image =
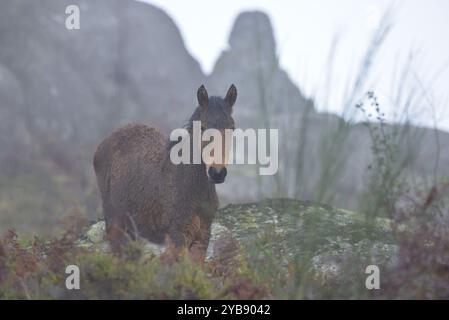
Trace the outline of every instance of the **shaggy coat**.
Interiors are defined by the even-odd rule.
[[[209,241],[211,224],[218,207],[218,200],[213,179],[207,174],[206,164],[173,164],[170,159],[170,149],[172,145],[158,130],[140,124],[132,124],[123,127],[113,133],[98,146],[93,162],[102,201],[108,239],[114,252],[121,252],[121,247],[125,241],[142,237],[152,242],[161,244],[168,240],[176,247],[196,250],[203,260]],[[190,119],[186,129],[190,132],[192,122],[199,119],[206,128],[233,128],[234,124],[231,113],[237,93],[233,84],[224,99],[216,97],[208,97],[206,89],[202,85],[197,92],[199,105]]]

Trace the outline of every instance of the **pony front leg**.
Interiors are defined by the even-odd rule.
[[[202,263],[205,261],[207,251],[209,243],[211,232],[211,221],[206,221],[202,218],[200,226],[195,235],[189,249],[189,255],[193,261],[196,261]]]
[[[183,221],[177,221],[177,223],[172,223],[167,233],[165,241],[167,250],[166,251],[168,257],[172,260],[178,260],[179,256],[187,253],[190,246],[192,242],[193,233],[192,232],[192,222],[187,223],[184,218]]]
[[[199,215],[193,215],[193,217],[189,219],[180,228],[175,226],[172,227],[168,235],[168,247],[171,252],[177,255],[186,250],[190,259],[194,261],[202,263],[205,258],[210,237],[210,231],[211,221],[207,221],[200,219]]]

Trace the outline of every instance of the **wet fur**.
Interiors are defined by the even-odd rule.
[[[121,252],[122,245],[129,239],[145,238],[152,242],[161,244],[168,240],[177,248],[195,249],[203,259],[209,242],[211,224],[218,207],[218,199],[214,184],[208,180],[204,164],[174,165],[169,158],[171,143],[156,129],[137,124],[130,124],[114,132],[99,145],[94,156],[94,167],[102,200],[108,239],[114,252]],[[195,112],[199,112],[201,105]]]

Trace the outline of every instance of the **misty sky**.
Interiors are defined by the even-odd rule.
[[[180,29],[188,49],[199,62],[206,73],[210,72],[222,50],[226,48],[229,34],[236,16],[243,10],[262,10],[270,16],[276,37],[281,65],[300,88],[305,95],[317,97],[318,109],[341,113],[344,90],[349,79],[353,79],[371,37],[386,9],[394,3],[393,29],[378,55],[367,88],[375,91],[389,119],[398,119],[404,115],[395,101],[395,93],[401,82],[406,91],[415,93],[413,106],[408,115],[414,123],[431,126],[436,122],[438,127],[449,130],[449,95],[447,91],[449,85],[449,0],[406,0],[402,1],[378,0],[316,0],[312,1],[262,0],[238,0],[218,1],[196,0],[143,0],[164,9],[174,20]],[[331,46],[337,35],[339,40],[334,52],[332,77],[328,76],[327,63]],[[408,79],[404,81],[398,80],[401,73],[411,56]],[[401,94],[404,100],[409,95]]]

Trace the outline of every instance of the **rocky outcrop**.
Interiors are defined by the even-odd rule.
[[[186,50],[181,34],[171,18],[163,11],[153,6],[135,1],[111,0],[73,0],[55,1],[51,0],[27,1],[20,0],[12,2],[7,1],[0,3],[0,67],[0,78],[4,74],[15,79],[20,91],[15,92],[17,99],[11,100],[1,94],[0,99],[3,109],[20,110],[13,119],[17,124],[29,120],[25,127],[34,135],[39,134],[39,138],[55,136],[59,139],[96,140],[122,123],[136,121],[156,125],[167,132],[172,127],[180,126],[195,105],[195,92],[204,77],[199,65]],[[65,10],[68,5],[78,5],[80,9],[80,30],[66,30],[65,23],[67,17]]]

